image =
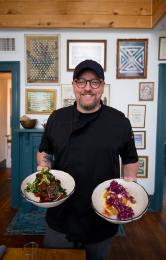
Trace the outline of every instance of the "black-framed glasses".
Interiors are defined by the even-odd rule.
[[[79,78],[81,79],[75,79],[74,82],[76,82],[77,86],[77,87],[82,88],[86,88],[84,87],[88,84],[86,83],[89,82],[91,87],[94,89],[95,89],[99,88],[101,84],[103,81],[99,79],[95,79],[87,80],[83,78]]]

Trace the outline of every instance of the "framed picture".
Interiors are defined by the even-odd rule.
[[[52,89],[26,89],[26,114],[50,114],[56,107],[56,91]]]
[[[148,39],[118,39],[117,42],[117,78],[146,78],[147,76],[147,63],[148,43]]]
[[[26,83],[34,84],[39,83],[39,84],[44,83],[58,83],[59,81],[59,36],[57,35],[51,36],[53,35],[26,35],[25,38],[25,42],[26,48],[25,46],[26,56]]]
[[[154,99],[154,82],[140,82],[139,85],[139,101],[153,101]]]
[[[62,85],[61,94],[61,103],[62,107],[66,107],[74,104],[75,100],[75,97],[73,91],[73,86],[71,85]]]
[[[139,167],[137,175],[137,178],[148,178],[148,156],[139,156],[139,161],[138,159]]]
[[[128,117],[130,121],[132,127],[135,128],[144,128],[145,126],[145,121],[146,109],[146,105],[141,105],[129,104],[128,107]]]
[[[145,149],[146,147],[146,131],[133,131],[135,143],[136,149]]]
[[[166,37],[160,37],[159,40],[159,50],[158,59],[161,60],[166,60]]]
[[[67,40],[67,71],[73,71],[76,66],[82,61],[83,61],[87,59],[91,59],[96,61],[101,64],[105,71],[106,69],[106,50],[107,44],[106,40]]]
[[[75,101],[75,97],[73,91],[73,86],[71,85],[62,85],[62,92],[61,99],[62,97],[61,103],[62,107],[64,107],[68,106],[73,105]],[[102,99],[103,103],[104,104],[109,106],[110,104],[110,86],[109,84],[105,84],[104,88],[104,92],[101,99]]]

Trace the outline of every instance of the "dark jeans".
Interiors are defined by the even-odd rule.
[[[85,244],[82,248],[82,244],[80,243],[75,243],[67,240],[67,239],[65,235],[66,234],[60,233],[52,229],[47,226],[46,232],[44,240],[44,247],[49,248],[73,248],[71,249],[77,248],[81,248],[85,249],[86,253],[86,260],[108,260],[110,259],[111,243],[111,238],[108,239],[97,243],[89,244]]]

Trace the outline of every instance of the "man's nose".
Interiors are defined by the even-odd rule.
[[[90,81],[87,81],[86,84],[85,89],[87,90],[91,89],[91,85]]]

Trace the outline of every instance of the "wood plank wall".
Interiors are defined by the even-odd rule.
[[[153,7],[157,8],[157,5],[166,0],[90,0],[92,1],[86,0],[0,0],[0,28],[152,28],[152,2],[154,2]]]
[[[152,0],[152,26],[153,28],[166,13],[166,0]]]

